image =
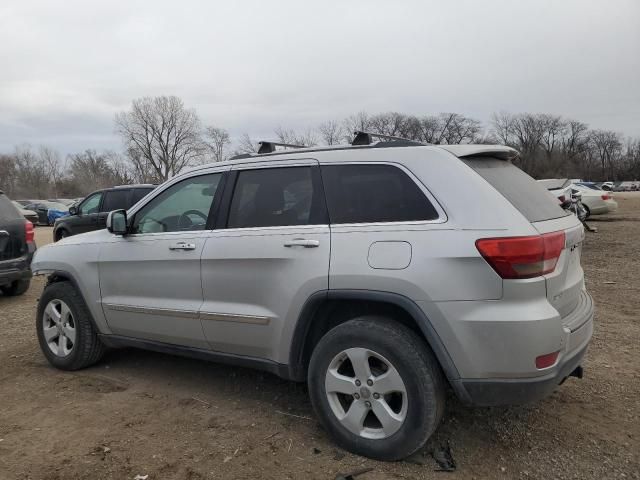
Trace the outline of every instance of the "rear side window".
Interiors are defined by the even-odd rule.
[[[129,204],[130,189],[118,189],[105,192],[104,197],[102,209],[103,212],[110,212],[114,210],[124,209],[128,208]]]
[[[140,200],[143,198],[153,190],[152,188],[138,188],[133,190],[133,194],[130,205],[129,205],[125,208],[128,208],[134,205]]]
[[[546,188],[520,169],[509,162],[489,157],[468,157],[461,160],[472,168],[508,200],[530,222],[538,222],[562,217],[570,214],[561,208],[558,201]]]
[[[312,167],[282,167],[239,171],[230,208],[227,228],[240,228],[307,225],[326,223],[326,215],[322,197],[319,190],[315,185]]]
[[[11,221],[23,218],[20,213],[6,195],[0,193],[0,222],[5,221]]]
[[[331,224],[350,223],[399,222],[433,220],[438,218],[438,214],[434,207],[417,185],[403,170],[391,165],[376,165],[370,164],[354,165],[325,165],[321,167]]]

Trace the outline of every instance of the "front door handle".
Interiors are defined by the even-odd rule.
[[[301,238],[297,238],[287,242],[283,244],[286,247],[295,247],[314,248],[318,247],[320,243],[318,240],[310,240]]]
[[[178,243],[171,244],[169,247],[170,250],[195,250],[196,247],[195,243],[177,242]]]

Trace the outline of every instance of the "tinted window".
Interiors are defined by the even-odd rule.
[[[542,185],[517,167],[507,161],[486,157],[470,157],[462,160],[478,173],[509,201],[530,222],[542,221],[561,217],[570,214],[561,208],[557,198]]]
[[[102,196],[102,191],[88,197],[81,205],[80,208],[80,214],[88,214],[97,213],[99,208],[100,203]]]
[[[131,203],[127,208],[134,205],[140,200],[153,190],[153,188],[137,188],[133,190],[133,196],[131,200]]]
[[[104,193],[104,199],[102,207],[102,212],[109,212],[115,210],[124,209],[128,208],[129,204],[130,189],[118,189],[114,190],[108,191]]]
[[[322,198],[319,191],[314,188],[313,176],[311,167],[285,167],[277,168],[239,171],[230,209],[228,223],[228,228],[240,228],[318,224],[326,222]]]
[[[133,233],[152,233],[201,230],[205,229],[208,217],[222,174],[218,173],[189,178],[170,187],[152,200],[137,213],[134,220]]]
[[[438,215],[434,207],[410,177],[399,168],[389,165],[370,165],[338,165],[322,166],[322,176],[327,198],[331,223],[363,223],[432,220],[437,219]]]
[[[18,210],[13,204],[5,195],[0,193],[0,221],[6,221],[19,219],[23,218]]]

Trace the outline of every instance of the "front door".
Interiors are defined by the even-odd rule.
[[[266,359],[287,364],[290,338],[302,307],[311,294],[328,289],[330,235],[325,204],[317,162],[290,160],[280,166],[261,167],[256,164],[239,166],[232,171],[228,185],[234,186],[232,196],[225,193],[216,229],[209,233],[202,253],[202,284],[204,299],[201,314],[204,333],[212,349],[221,352]]]
[[[103,192],[98,192],[91,195],[80,203],[78,207],[78,213],[72,219],[72,228],[74,234],[78,234],[92,231],[97,229],[99,212],[101,203],[102,202]]]
[[[203,301],[200,272],[200,259],[208,234],[209,220],[213,203],[224,173],[213,173],[190,177],[168,186],[136,212],[131,220],[132,234],[122,237],[116,236],[102,247],[100,255],[100,285],[103,309],[109,326],[114,334],[150,340],[177,345],[209,349],[203,333],[198,313]]]

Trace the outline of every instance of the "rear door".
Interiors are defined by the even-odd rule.
[[[127,209],[131,204],[132,189],[124,188],[115,188],[117,189],[108,190],[104,192],[99,215],[98,213],[97,229],[101,229],[106,228],[106,219],[109,213],[114,210]]]
[[[201,311],[202,325],[207,340],[213,350],[239,355],[265,358],[282,363],[288,363],[288,348],[294,327],[304,303],[313,293],[327,290],[330,249],[330,233],[318,166],[315,160],[292,160],[282,163],[241,165],[233,169],[215,230],[209,233],[202,255],[202,285],[204,300]]]

